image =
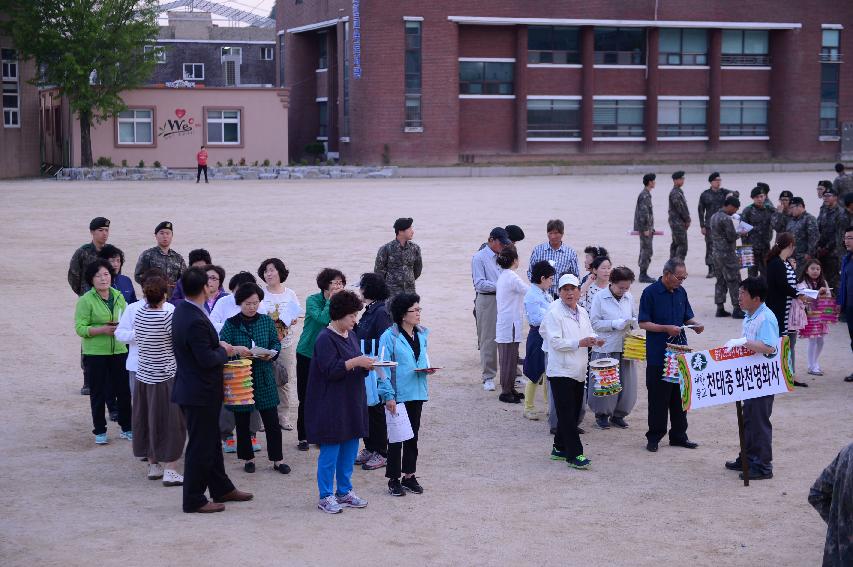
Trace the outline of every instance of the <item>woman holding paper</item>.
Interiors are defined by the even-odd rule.
[[[795,240],[792,234],[788,232],[778,234],[774,245],[766,256],[768,293],[765,302],[777,319],[780,335],[789,337],[792,356],[792,363],[795,368],[795,350],[797,331],[789,332],[787,324],[793,299],[799,296],[801,300],[806,297],[796,290],[796,277],[795,270],[789,261],[795,252]],[[794,380],[794,386],[807,386],[807,384]]]
[[[380,340],[380,359],[396,362],[397,366],[391,368],[391,382],[395,397],[385,404],[389,412],[395,415],[403,406],[408,417],[414,436],[409,440],[389,444],[386,472],[389,493],[394,496],[405,496],[404,489],[419,495],[424,491],[415,476],[418,453],[418,435],[423,405],[428,399],[428,375],[436,371],[430,368],[427,350],[429,330],[420,326],[421,308],[419,304],[420,299],[417,294],[401,293],[394,297],[390,307],[393,326],[384,332]]]
[[[353,331],[362,302],[354,292],[343,290],[331,296],[328,306],[329,324],[316,335],[306,393],[305,427],[308,441],[321,446],[317,466],[317,479],[319,495],[318,509],[327,513],[340,513],[344,507],[362,508],[367,506],[367,501],[353,493],[351,477],[360,439],[368,434],[368,413],[364,382],[365,375],[373,366],[373,359],[361,353],[356,335]]]
[[[252,445],[250,427],[250,415],[256,408],[264,424],[269,460],[273,462],[273,469],[283,474],[290,473],[290,467],[283,462],[281,432],[277,410],[279,401],[273,369],[273,361],[279,357],[281,346],[273,319],[257,311],[264,296],[263,290],[254,283],[245,283],[238,287],[234,296],[235,302],[240,308],[240,312],[226,320],[220,333],[221,340],[234,346],[239,356],[251,356],[250,350],[259,347],[276,353],[253,357],[252,366],[252,380],[254,404],[225,407],[235,414],[238,458],[245,461],[244,470],[248,473],[255,473],[254,453]]]

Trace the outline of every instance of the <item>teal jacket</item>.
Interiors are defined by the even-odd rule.
[[[384,332],[380,339],[380,353],[384,347],[385,358],[398,363],[397,367],[391,367],[391,385],[393,389],[394,399],[398,402],[414,401],[419,400],[428,401],[428,381],[426,372],[415,372],[415,368],[425,368],[430,367],[428,353],[428,329],[421,327],[417,328],[420,347],[420,357],[415,361],[414,353],[406,339],[402,334],[398,325],[394,324]]]
[[[121,292],[113,288],[109,290],[114,302],[112,313],[108,308],[107,303],[97,294],[96,289],[92,288],[78,298],[75,313],[75,331],[82,339],[82,351],[84,355],[114,355],[127,353],[127,346],[112,335],[90,335],[90,328],[102,326],[109,322],[118,322],[121,315],[128,306]]]

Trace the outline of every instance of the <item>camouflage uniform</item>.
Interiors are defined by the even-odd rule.
[[[827,529],[822,567],[848,567],[853,564],[853,502],[853,444],[850,444],[839,452],[835,459],[823,471],[812,486],[808,498],[809,503],[814,507],[827,525]]]
[[[766,205],[758,209],[754,204],[749,204],[740,215],[743,221],[753,226],[753,229],[742,237],[743,243],[751,245],[753,249],[754,265],[747,270],[750,277],[762,276],[766,277],[765,267],[766,269],[765,257],[771,246],[773,231],[772,225],[775,212],[773,208]]]
[[[653,254],[653,239],[654,223],[651,194],[650,191],[644,188],[638,196],[635,210],[634,225],[634,230],[640,232],[640,252],[638,262],[641,274],[646,274]],[[645,236],[641,233],[646,231],[650,232],[649,236]]]
[[[736,244],[738,236],[732,218],[722,210],[718,210],[709,220],[709,232],[712,238],[714,265],[714,273],[716,277],[714,300],[718,306],[724,305],[726,296],[727,289],[734,309],[739,307],[738,296],[738,290],[740,283],[740,266],[736,252]]]
[[[839,225],[847,222],[847,212],[840,204],[833,207],[822,206],[817,220],[819,236],[817,247],[817,257],[823,266],[823,274],[831,288],[837,291],[840,274],[840,259],[843,248],[839,248],[837,238],[839,230],[843,230],[847,227],[839,229]]]
[[[395,239],[379,248],[376,258],[374,271],[384,277],[391,296],[401,293],[416,293],[416,287],[415,280],[421,275],[422,267],[421,251],[418,245],[410,241],[404,246],[400,245],[399,241]]]
[[[700,227],[706,229],[705,240],[706,245],[705,262],[709,269],[713,269],[714,263],[712,249],[712,242],[711,233],[709,225],[711,217],[722,208],[726,197],[730,194],[738,197],[738,192],[734,192],[721,187],[719,190],[715,191],[710,188],[702,192],[699,199],[698,208],[698,212]]]
[[[805,212],[798,218],[790,217],[787,224],[786,231],[793,234],[795,242],[795,248],[794,255],[797,265],[797,273],[800,273],[807,258],[816,258],[817,248],[819,237],[817,222],[814,216],[807,212]]]
[[[77,249],[71,258],[67,276],[68,282],[72,290],[79,296],[87,292],[91,287],[89,282],[84,281],[84,273],[87,266],[91,263],[98,259],[97,255],[98,251],[94,244],[90,242]]]
[[[844,195],[848,193],[853,193],[853,174],[846,173],[836,177],[833,183],[833,188],[837,194],[840,203],[843,203]]]
[[[670,248],[670,258],[677,258],[684,260],[688,250],[687,227],[691,221],[690,214],[683,191],[680,187],[673,187],[669,195],[668,221],[672,232],[672,242]]]
[[[774,211],[772,218],[772,227],[775,232],[777,236],[785,231],[786,233],[788,221],[791,219],[791,215],[787,212],[782,212]]]
[[[169,249],[168,254],[163,254],[158,246],[156,246],[143,252],[139,258],[134,271],[134,278],[137,283],[142,284],[141,277],[147,270],[156,267],[161,269],[169,283],[168,293],[167,297],[171,297],[178,280],[187,268],[183,257],[173,249]]]

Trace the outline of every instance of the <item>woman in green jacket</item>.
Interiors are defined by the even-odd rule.
[[[336,293],[344,289],[346,283],[346,279],[343,273],[337,269],[325,268],[317,275],[316,282],[321,292],[306,297],[305,317],[302,332],[297,346],[296,353],[297,394],[299,401],[297,420],[298,449],[302,451],[309,451],[305,427],[305,402],[311,361],[317,336],[321,330],[327,327],[331,321],[329,313],[329,300]]]
[[[84,274],[85,282],[92,287],[78,299],[75,314],[75,331],[82,339],[83,362],[86,379],[90,389],[90,403],[96,444],[108,444],[105,410],[106,399],[109,392],[116,396],[118,408],[118,422],[122,430],[120,437],[132,441],[131,420],[131,400],[128,376],[125,366],[127,355],[127,346],[114,338],[114,333],[121,315],[128,305],[121,293],[111,287],[114,274],[108,261],[100,259],[86,266]]]

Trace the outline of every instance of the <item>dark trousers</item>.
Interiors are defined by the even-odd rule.
[[[767,275],[766,270],[766,264],[765,257],[768,251],[767,249],[761,249],[757,248],[753,245],[754,264],[753,267],[748,268],[748,277],[763,277],[766,279]]]
[[[746,452],[750,468],[757,473],[766,473],[772,471],[772,425],[770,421],[774,399],[773,395],[745,400],[743,404],[744,434]]]
[[[205,490],[209,490],[210,496],[214,499],[218,499],[236,489],[225,472],[218,423],[221,406],[187,406],[181,405],[187,427],[188,441],[185,454],[183,493],[183,512],[192,512],[206,504]]]
[[[853,351],[853,305],[848,305],[845,310],[846,322],[850,338],[850,343],[851,351]],[[850,374],[853,375],[853,373]]]
[[[264,425],[268,457],[270,461],[277,462],[282,460],[282,435],[278,417],[277,406],[269,409],[258,412]],[[242,460],[253,460],[254,454],[251,440],[252,434],[250,426],[252,412],[243,411],[234,413],[236,428],[237,450],[238,458]]]
[[[97,435],[106,432],[105,407],[111,396],[115,396],[117,400],[118,421],[123,432],[131,431],[131,399],[127,371],[125,367],[127,354],[116,354],[114,355],[84,355],[84,370],[90,390],[90,403],[93,425],[93,433]]]
[[[309,378],[311,359],[300,354],[296,353],[296,360],[297,390],[297,395],[299,402],[297,414],[297,436],[299,441],[303,441],[307,440],[305,429],[305,403],[307,387],[307,383]]]
[[[579,415],[583,405],[584,391],[584,382],[578,381],[568,377],[548,377],[557,415],[557,431],[554,437],[554,446],[559,450],[565,452],[570,459],[583,454],[583,447],[577,429]]]
[[[662,379],[663,373],[663,366],[648,365],[646,369],[646,382],[648,393],[648,429],[646,436],[649,442],[658,443],[667,432],[668,417],[671,425],[669,432],[669,442],[681,442],[687,440],[687,424],[686,412],[682,409],[681,394],[679,384],[667,382]]]
[[[418,454],[418,435],[422,412],[423,402],[422,400],[404,402],[414,435],[412,439],[399,443],[390,443],[388,446],[388,452],[386,470],[386,478],[393,479],[399,479],[402,474],[414,474],[416,471],[416,466]]]
[[[828,286],[837,292],[840,278],[840,261],[838,257],[834,255],[825,255],[819,259],[822,265],[822,273],[827,281]]]
[[[384,405],[382,402],[368,407],[369,427],[369,436],[364,438],[364,445],[367,450],[378,453],[386,458],[388,453],[387,430]],[[408,402],[406,405],[408,410]]]
[[[202,172],[204,172],[205,181],[207,184],[208,180],[208,166],[206,165],[198,165],[197,168],[197,182],[199,182],[200,178]]]

